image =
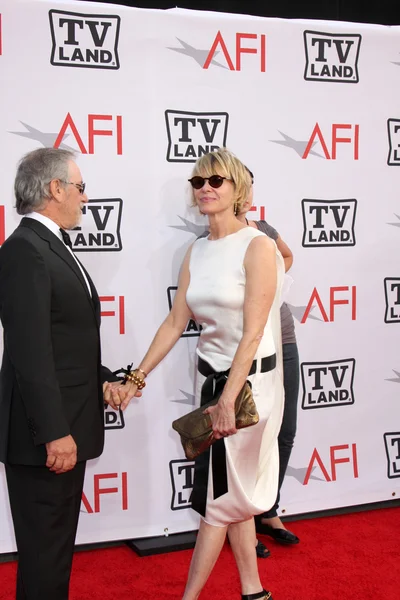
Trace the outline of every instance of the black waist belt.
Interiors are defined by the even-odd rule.
[[[271,355],[261,359],[261,367],[260,372],[263,373],[268,372],[272,370],[276,367],[276,354]],[[198,370],[203,376],[207,377],[210,375],[215,375],[216,373],[214,369],[204,360],[200,356],[198,359]],[[254,359],[251,366],[248,376],[250,376],[256,373],[257,365],[257,361],[258,360]],[[220,373],[222,375],[228,375],[230,370],[229,368],[227,371]]]
[[[193,490],[191,496],[191,500],[192,508],[205,518],[210,456],[210,448],[195,460],[195,469]],[[214,492],[213,497],[216,499],[228,492],[228,484],[226,462],[226,457],[225,440],[222,438],[214,442],[212,447],[213,487]],[[198,362],[198,370],[206,379],[202,387],[201,396],[201,406],[212,400],[214,395],[215,396],[221,392],[226,382],[230,369],[223,372],[216,372],[206,361],[199,357]],[[267,357],[261,358],[261,367],[260,372],[264,373],[273,370],[276,365],[276,353]],[[257,360],[255,359],[252,364],[248,376],[252,375],[256,373],[257,365]]]

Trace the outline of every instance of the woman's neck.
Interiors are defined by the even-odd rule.
[[[219,239],[236,232],[243,228],[243,224],[239,221],[233,213],[225,214],[227,213],[219,213],[214,215],[209,215],[209,223],[210,239],[213,240]]]

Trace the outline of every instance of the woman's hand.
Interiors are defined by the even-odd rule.
[[[212,422],[213,435],[215,439],[220,439],[237,433],[235,421],[235,414],[234,405],[230,406],[227,406],[220,401],[215,405],[205,409],[204,414],[210,414]]]
[[[138,390],[136,385],[132,382],[128,382],[124,385],[119,381],[110,383],[106,381],[103,385],[103,391],[104,401],[108,403],[114,410],[119,410],[117,409],[125,410],[133,396],[142,397],[142,392]]]

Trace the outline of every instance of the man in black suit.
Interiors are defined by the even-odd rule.
[[[73,551],[82,493],[86,461],[98,457],[103,450],[104,432],[103,384],[107,381],[121,384],[111,371],[101,365],[100,342],[100,304],[98,295],[90,276],[72,252],[69,237],[65,230],[75,228],[79,223],[84,205],[88,202],[80,171],[70,152],[51,148],[42,148],[29,153],[20,161],[15,182],[16,209],[24,217],[17,228],[0,248],[0,315],[4,330],[4,351],[0,377],[0,459],[5,465],[9,496],[19,557],[17,580],[17,600],[67,600]]]

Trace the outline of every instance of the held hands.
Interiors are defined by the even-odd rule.
[[[115,410],[120,409],[124,411],[133,397],[142,397],[142,392],[137,389],[137,385],[128,381],[126,384],[122,385],[121,381],[111,383],[107,382],[103,383],[103,391],[104,401],[110,405]]]
[[[77,446],[72,436],[69,435],[46,444],[47,458],[46,466],[50,469],[49,470],[58,474],[64,473],[74,468],[77,461]]]
[[[227,406],[220,401],[215,405],[205,409],[204,414],[210,414],[212,422],[213,435],[215,439],[220,439],[237,433],[234,406],[231,407]]]

